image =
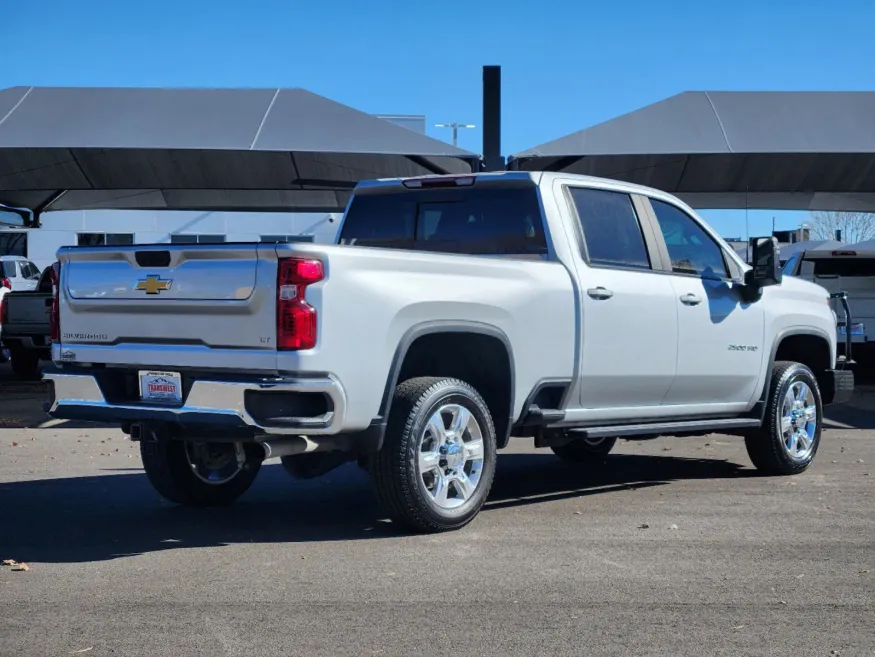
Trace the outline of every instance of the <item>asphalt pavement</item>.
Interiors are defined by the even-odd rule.
[[[798,477],[757,477],[738,438],[718,436],[621,443],[605,465],[572,467],[521,439],[500,455],[493,493],[479,517],[464,530],[435,536],[407,536],[378,514],[365,473],[352,464],[308,483],[292,481],[279,464],[266,464],[253,488],[231,509],[191,510],[167,504],[150,488],[141,469],[138,447],[117,430],[44,421],[35,387],[0,385],[0,558],[28,563],[28,572],[0,566],[0,656],[57,655],[179,657],[194,655],[301,656],[528,655],[793,655],[875,656],[875,402],[865,389],[853,403],[832,412],[814,467]]]

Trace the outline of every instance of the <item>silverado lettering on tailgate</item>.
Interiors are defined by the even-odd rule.
[[[99,341],[104,341],[108,339],[108,334],[88,333],[64,333],[62,337],[65,340]]]

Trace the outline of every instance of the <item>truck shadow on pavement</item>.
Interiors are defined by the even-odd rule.
[[[280,465],[266,465],[253,487],[236,505],[227,508],[187,509],[165,502],[152,490],[140,468],[106,469],[98,476],[0,483],[3,512],[0,516],[0,557],[32,562],[70,563],[98,561],[170,549],[223,546],[230,544],[383,539],[404,534],[400,528],[381,518],[373,500],[367,475],[355,465],[347,465],[320,479],[298,482],[291,480]],[[501,454],[493,490],[479,520],[487,523],[491,511],[519,505],[530,505],[586,496],[606,495],[631,488],[667,485],[678,480],[725,478],[750,475],[753,471],[723,460],[627,455],[613,455],[603,465],[578,467],[563,463],[550,454]]]
[[[824,429],[875,429],[875,406],[869,398],[862,399],[858,397],[849,403],[837,405],[825,411]]]

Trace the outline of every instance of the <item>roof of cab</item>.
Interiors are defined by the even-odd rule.
[[[530,180],[539,185],[551,184],[553,180],[560,179],[585,186],[625,192],[680,202],[677,198],[661,190],[634,183],[629,183],[612,179],[585,175],[558,172],[538,171],[497,171],[466,174],[432,175],[409,177],[399,177],[365,180],[359,182],[355,188],[356,193],[370,189],[398,186],[412,180],[418,180],[464,178],[486,179],[492,181],[506,180],[511,181]]]

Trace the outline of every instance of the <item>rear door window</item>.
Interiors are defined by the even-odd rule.
[[[651,265],[640,223],[630,196],[625,193],[589,188],[570,187],[569,191],[583,232],[589,263],[595,265],[650,269]]]
[[[25,279],[30,280],[38,280],[40,277],[40,272],[34,264],[31,261],[21,262],[22,268],[22,274]]]
[[[340,244],[477,255],[538,255],[548,253],[537,189],[533,186],[519,187],[502,186],[475,187],[424,189],[355,196],[348,210],[340,236]]]

